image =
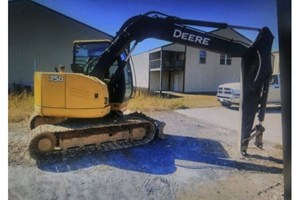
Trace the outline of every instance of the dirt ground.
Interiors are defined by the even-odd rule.
[[[280,145],[266,141],[263,150],[257,150],[251,142],[248,152],[250,156],[246,158],[242,157],[237,151],[237,132],[208,124],[198,119],[190,118],[176,112],[169,111],[165,112],[146,113],[152,117],[166,122],[165,133],[167,137],[163,140],[156,139],[147,145],[109,152],[80,153],[77,157],[65,156],[46,162],[37,162],[29,157],[27,148],[30,138],[30,132],[25,123],[9,124],[9,158],[8,162],[9,190],[9,199],[15,200],[20,199],[107,199],[210,199],[241,199],[245,200],[262,199],[283,199],[283,171],[282,150]]]

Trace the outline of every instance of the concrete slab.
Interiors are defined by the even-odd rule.
[[[212,108],[202,108],[184,109],[176,110],[176,112],[183,114],[190,117],[198,119],[206,123],[225,128],[231,130],[235,131],[239,131],[240,121],[240,114],[237,107],[228,108],[220,107],[216,107]],[[281,115],[281,111],[280,107],[268,107],[263,125],[267,129],[264,133],[264,139],[275,143],[282,144],[282,128]]]

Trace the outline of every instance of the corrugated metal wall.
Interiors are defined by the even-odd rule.
[[[61,65],[65,65],[67,67],[67,71],[70,71],[70,65],[72,61],[72,42],[77,39],[97,39],[112,38],[109,35],[62,15],[35,3],[27,1],[17,1],[9,3],[9,84],[17,83],[26,84],[32,84],[34,68],[39,71],[54,71],[54,67]]]

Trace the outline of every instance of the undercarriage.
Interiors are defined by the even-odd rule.
[[[56,124],[46,124],[40,125],[34,129],[33,128],[29,149],[31,156],[37,159],[41,156],[44,156],[59,152],[65,152],[74,149],[79,150],[87,148],[91,148],[103,151],[108,151],[142,145],[148,143],[156,136],[163,138],[163,130],[165,123],[151,118],[141,113],[132,113],[132,114],[121,116],[117,115],[94,119],[68,119]],[[38,119],[41,121],[42,118]]]

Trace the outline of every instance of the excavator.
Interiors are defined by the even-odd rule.
[[[36,158],[50,154],[76,149],[95,148],[102,151],[107,151],[141,145],[148,143],[156,136],[164,137],[163,131],[165,123],[149,117],[141,113],[122,114],[133,93],[133,77],[129,60],[132,52],[138,43],[148,38],[154,38],[230,55],[232,57],[241,57],[242,61],[241,68],[241,93],[240,112],[241,120],[239,138],[239,152],[246,157],[248,145],[251,139],[255,137],[255,145],[261,149],[263,145],[262,137],[265,129],[262,124],[264,120],[270,79],[272,73],[271,54],[273,35],[267,27],[258,28],[230,25],[223,23],[211,22],[187,19],[167,15],[159,12],[152,11],[144,14],[135,16],[127,20],[121,27],[112,41],[104,40],[102,42],[74,43],[74,58],[71,67],[73,73],[68,73],[58,69],[57,72],[34,72],[34,101],[35,111],[29,123],[32,135],[29,147],[29,151],[32,157]],[[230,28],[254,31],[258,33],[254,42],[250,45],[242,42],[217,35],[212,32],[205,32],[199,28],[204,27],[223,29]],[[90,56],[80,59],[80,54],[87,53],[85,47],[89,47]],[[254,125],[256,113],[258,116],[258,124]]]

